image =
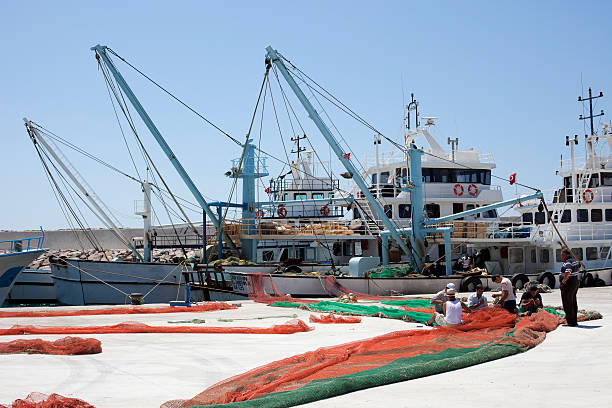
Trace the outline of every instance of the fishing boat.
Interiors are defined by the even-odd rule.
[[[42,247],[44,239],[44,232],[41,227],[41,236],[9,240],[4,241],[0,241],[0,306],[4,303],[14,285],[16,280],[24,268],[47,250]]]

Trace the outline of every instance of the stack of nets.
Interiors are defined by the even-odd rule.
[[[48,341],[40,339],[32,339],[24,340],[20,339],[8,342],[0,342],[0,354],[17,354],[21,353],[36,354],[71,355],[96,354],[102,352],[101,343],[99,340],[90,338],[65,337],[54,341]]]
[[[80,399],[64,397],[57,394],[52,394],[50,395],[34,392],[28,395],[25,399],[18,399],[7,405],[0,404],[0,408],[95,408],[94,406]]]
[[[399,265],[397,266],[382,266],[369,270],[366,274],[367,277],[374,278],[403,277],[410,276],[422,276],[416,272],[412,266],[408,265]]]

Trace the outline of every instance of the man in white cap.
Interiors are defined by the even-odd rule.
[[[436,293],[431,299],[430,303],[435,305],[435,311],[438,313],[443,313],[443,306],[448,300],[447,291],[451,290],[456,291],[455,283],[448,283],[444,289]]]
[[[443,309],[443,313],[435,313],[432,317],[426,324],[431,326],[435,322],[437,326],[454,326],[463,324],[462,317],[463,310],[467,313],[471,313],[473,311],[460,300],[455,298],[455,290],[447,288],[446,293],[448,300],[442,305]]]

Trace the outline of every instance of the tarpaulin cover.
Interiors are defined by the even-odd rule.
[[[517,322],[517,316],[502,309],[488,308],[466,316],[465,324],[460,326],[394,332],[373,338],[315,350],[267,364],[215,384],[191,399],[184,401],[170,401],[161,407],[188,407],[216,405],[227,407],[285,407],[298,405],[362,389],[430,375],[453,370],[519,353],[537,345],[545,338],[546,333],[556,328],[562,319],[544,311],[522,318]]]
[[[233,333],[246,334],[290,334],[309,331],[314,329],[301,320],[297,319],[293,319],[283,324],[275,325],[271,327],[245,327],[179,326],[152,326],[138,322],[126,322],[114,325],[98,326],[47,326],[15,325],[7,329],[0,329],[0,335],[50,334],[109,334],[132,333],[222,333],[229,334]]]
[[[359,323],[361,322],[361,318],[353,316],[341,316],[335,315],[332,313],[327,314],[323,314],[319,316],[314,315],[310,315],[309,321],[313,323],[334,324],[346,324]]]
[[[52,394],[50,395],[34,392],[28,395],[25,399],[18,399],[11,403],[12,404],[4,405],[0,404],[0,408],[95,408],[94,406],[80,399],[64,397],[57,394]]]
[[[20,353],[37,354],[70,355],[96,354],[102,352],[101,341],[91,338],[65,337],[54,341],[48,341],[40,339],[30,339],[24,340],[20,339],[8,342],[0,342],[0,354],[16,354]]]
[[[98,309],[67,309],[35,311],[0,311],[0,318],[40,317],[53,317],[70,316],[93,315],[146,314],[201,312],[234,309],[238,309],[238,306],[220,302],[203,303],[189,307],[177,306],[148,307],[150,306],[131,306],[117,307]]]

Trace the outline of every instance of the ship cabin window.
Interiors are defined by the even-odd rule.
[[[323,199],[324,197],[324,193],[312,193],[312,199]]]
[[[538,212],[535,212],[535,223],[536,225],[540,225],[545,224],[546,220],[546,217],[544,212]]]
[[[589,260],[594,260],[598,259],[598,248],[596,247],[587,247],[586,250],[586,259]]]
[[[582,261],[583,259],[583,249],[581,248],[571,248],[571,251],[578,261]]]
[[[478,206],[473,204],[467,204],[466,207],[466,211],[476,209],[474,208],[478,208]],[[480,218],[480,213],[478,213],[468,216],[470,218]]]
[[[334,242],[333,245],[332,251],[334,256],[341,256],[342,252],[342,244],[339,242]]]
[[[426,204],[425,206],[425,210],[428,218],[439,218],[440,216],[440,205],[438,204]]]
[[[607,259],[609,255],[610,247],[608,246],[604,246],[600,248],[600,258],[603,259]]]
[[[274,260],[274,251],[270,250],[266,250],[262,251],[262,261],[265,262],[270,262]]]
[[[398,211],[399,209],[399,218],[411,218],[411,204],[399,204]]]
[[[536,255],[537,252],[535,248],[532,248],[530,252],[530,262],[534,264],[537,263],[537,259]]]
[[[603,218],[602,209],[592,209],[591,212],[591,222],[602,222]]]
[[[376,185],[377,183],[378,178],[378,174],[377,173],[373,173],[371,177],[372,177],[372,185]]]
[[[563,186],[568,189],[572,187],[571,182],[571,177],[567,176],[569,177],[564,177],[563,182]]]
[[[482,217],[485,218],[497,218],[497,211],[494,209],[490,210],[489,210],[482,213]]]
[[[331,193],[328,193],[328,198],[333,198],[334,197],[334,193],[333,192],[329,192]]]
[[[384,205],[383,209],[384,211],[386,216],[391,219],[392,217],[393,219],[393,206],[391,205]]]
[[[508,258],[510,263],[523,263],[524,259],[523,254],[523,248],[510,248],[509,251],[509,256]]]
[[[561,255],[561,249],[556,249],[555,254],[556,262],[563,262]]]
[[[588,210],[586,209],[578,209],[577,212],[577,221],[580,222],[588,222]]]
[[[431,183],[474,183],[486,185],[491,185],[491,170],[467,169],[432,168],[423,168],[422,171],[424,181]]]
[[[550,259],[550,254],[548,249],[541,249],[540,252],[540,263],[544,264],[549,263]]]
[[[308,247],[310,248],[305,248],[305,261],[316,261],[316,248]]]
[[[344,242],[343,245],[344,252],[344,256],[353,256],[354,254],[354,242]]]
[[[592,174],[589,183],[589,188],[594,188],[599,187],[599,175],[597,174]]]
[[[532,224],[533,222],[533,214],[531,213],[523,213],[522,216],[522,220],[524,224]]]
[[[605,209],[605,220],[608,221],[612,221],[612,209]]]
[[[283,201],[287,201],[288,199],[288,193],[284,193],[282,199]]]
[[[604,186],[612,186],[612,172],[607,172],[603,173],[602,171],[601,176],[601,185]]]
[[[387,170],[387,172],[384,172],[380,173],[380,184],[388,184],[388,181],[390,174]]]
[[[561,223],[570,223],[571,221],[571,210],[567,209],[563,211],[561,218]]]
[[[294,200],[306,200],[307,198],[307,194],[305,193],[295,193],[294,196]]]

